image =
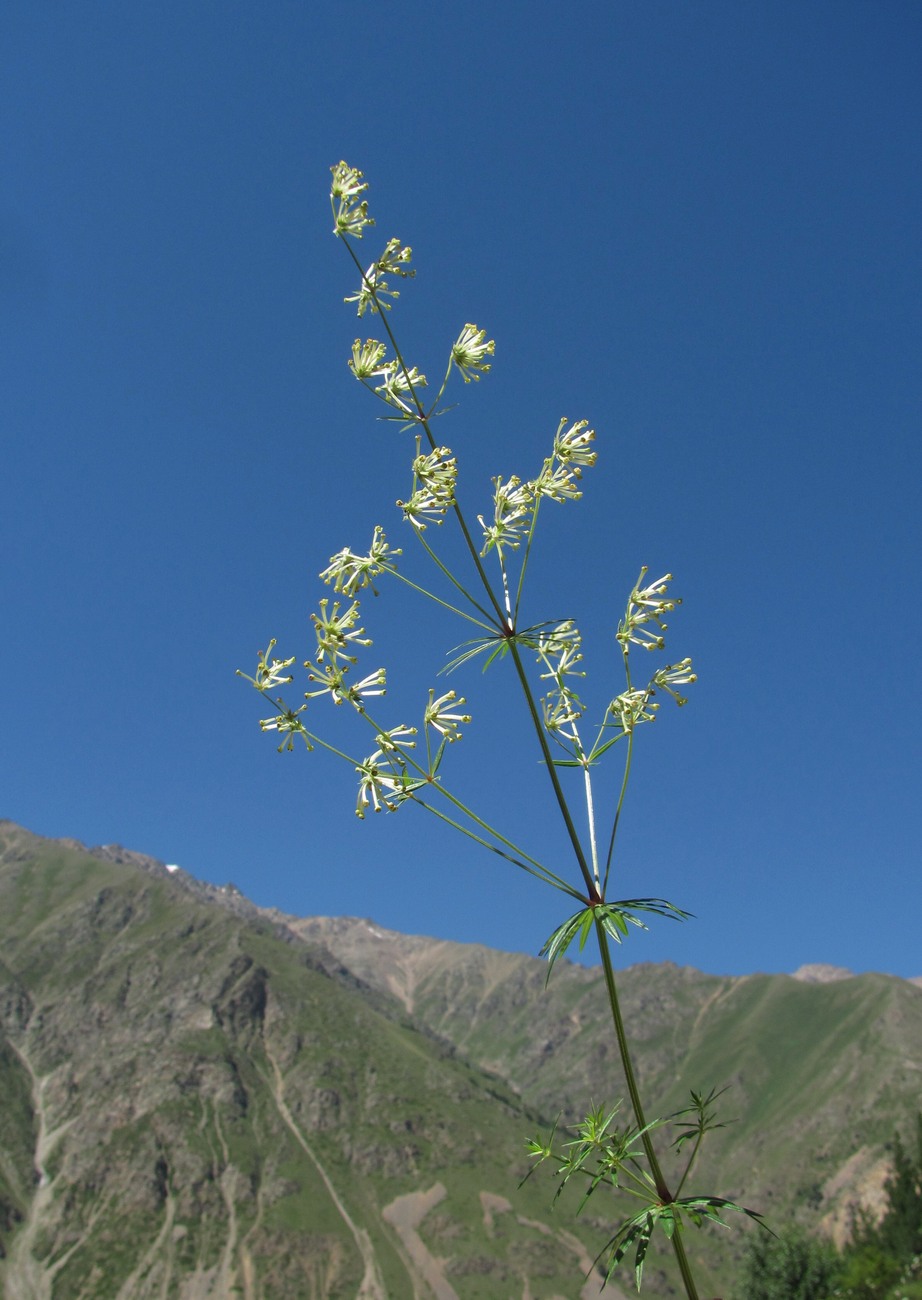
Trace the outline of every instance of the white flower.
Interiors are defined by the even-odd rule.
[[[334,694],[335,701],[340,704],[345,698],[354,705],[359,712],[364,712],[364,697],[369,696],[380,696],[386,694],[386,672],[385,668],[380,668],[357,683],[346,687],[339,698]]]
[[[486,555],[494,546],[501,550],[505,546],[515,549],[521,541],[521,534],[530,521],[534,498],[534,485],[529,482],[523,483],[517,476],[513,476],[504,484],[500,477],[494,478],[494,523],[487,526],[482,515],[477,517],[484,531],[485,543],[480,555]]]
[[[581,635],[573,620],[569,619],[558,624],[548,632],[541,632],[537,639],[537,649],[540,657],[544,658],[561,656],[569,651],[578,650],[581,643]]]
[[[564,688],[553,692],[541,700],[545,727],[550,732],[566,738],[572,742],[579,743],[579,737],[575,724],[582,716],[582,705],[578,697],[568,689]]]
[[[378,373],[383,382],[375,386],[375,392],[391,405],[409,415],[414,415],[413,407],[399,395],[414,389],[426,386],[427,382],[425,375],[419,373],[415,366],[407,369],[399,362],[395,360],[380,369]]]
[[[620,726],[625,733],[632,731],[635,725],[641,722],[654,720],[658,704],[649,704],[650,688],[646,690],[632,689],[624,692],[611,702],[607,710],[616,724]]]
[[[360,777],[359,791],[356,807],[356,814],[360,819],[364,819],[366,809],[371,806],[375,812],[379,812],[383,806],[389,811],[395,811],[406,795],[401,796],[399,782],[391,771],[386,765],[382,767],[379,761],[382,756],[379,751],[364,760],[356,770]]]
[[[356,377],[361,380],[382,375],[386,369],[379,365],[386,353],[386,346],[377,340],[367,339],[363,345],[360,339],[356,339],[353,344],[352,357],[348,364]]]
[[[535,483],[536,495],[545,496],[560,503],[568,499],[577,500],[583,495],[577,484],[576,472],[563,465],[554,466],[550,458],[545,464]]]
[[[283,738],[277,749],[280,753],[284,750],[293,751],[294,745],[294,736],[301,734],[309,751],[313,747],[298,715],[308,706],[304,704],[296,710],[283,710],[272,718],[262,719],[259,724],[263,731],[275,731]]]
[[[285,660],[274,658],[270,661],[269,656],[277,643],[273,637],[265,651],[258,652],[258,662],[255,677],[251,677],[237,669],[237,674],[248,680],[261,692],[271,689],[278,685],[289,684],[294,678],[290,675],[283,676],[284,671],[295,663],[295,656]]]
[[[400,748],[414,748],[416,741],[408,738],[417,735],[417,728],[401,724],[384,732],[378,733],[376,737],[381,754],[398,754]]]
[[[495,347],[495,340],[486,341],[486,332],[475,325],[467,323],[451,349],[451,361],[461,373],[465,382],[479,380],[480,374],[488,372],[491,368],[491,364],[485,361],[485,357],[494,353]]]
[[[331,187],[331,202],[334,218],[334,233],[338,236],[348,235],[357,238],[362,238],[364,229],[375,224],[373,219],[368,216],[367,200],[360,197],[369,187],[362,179],[363,173],[342,161],[331,168],[333,179]]]
[[[351,645],[368,646],[372,644],[371,640],[363,637],[364,628],[355,628],[359,614],[359,604],[356,600],[343,615],[339,614],[340,602],[334,602],[332,609],[328,614],[328,600],[323,598],[320,602],[320,614],[311,614],[318,645],[317,657],[319,663],[325,659],[334,664],[340,660],[354,664],[357,657],[348,653]]]
[[[560,422],[554,444],[554,456],[563,464],[576,467],[577,475],[579,466],[591,466],[596,463],[597,453],[588,446],[595,438],[594,430],[588,428],[588,422],[583,420],[573,424],[564,432],[564,426],[567,422],[565,416]]]
[[[331,168],[333,179],[331,186],[331,196],[339,198],[355,199],[368,189],[368,183],[362,179],[363,174],[360,170],[348,166],[343,160]]]
[[[676,598],[666,598],[668,584],[672,579],[672,574],[666,574],[644,588],[640,586],[648,570],[645,565],[630,595],[624,620],[618,625],[617,638],[626,654],[631,642],[650,650],[663,648],[665,643],[662,634],[668,628],[663,616],[676,608],[682,602]],[[644,626],[651,622],[656,624],[658,631]]]
[[[344,302],[357,302],[357,312],[360,317],[369,309],[373,312],[378,312],[380,307],[390,310],[392,304],[383,302],[383,297],[399,298],[399,290],[391,289],[387,281],[384,277],[388,274],[395,274],[403,278],[415,277],[415,271],[404,269],[411,259],[412,249],[402,246],[399,239],[394,238],[389,241],[381,258],[370,265],[364,273],[362,285],[356,294],[345,297]]]
[[[458,699],[454,691],[449,691],[435,700],[434,689],[429,690],[429,702],[424,712],[424,723],[438,731],[448,742],[453,742],[461,738],[460,724],[468,724],[472,720],[470,715],[448,711],[456,702],[459,707],[464,705],[465,701],[463,697]]]
[[[421,532],[431,520],[440,525],[446,510],[453,504],[457,472],[457,462],[447,447],[439,447],[424,455],[420,455],[420,441],[417,437],[417,454],[412,466],[414,477],[413,491],[408,502],[398,501],[397,505],[402,509],[405,517]]]
[[[687,698],[681,695],[673,688],[678,685],[691,684],[697,682],[697,675],[691,671],[692,660],[687,658],[674,665],[669,665],[659,670],[654,674],[650,684],[651,694],[654,689],[663,689],[672,696],[680,707],[687,703]]]
[[[321,572],[320,577],[327,584],[333,583],[335,591],[350,597],[369,584],[375,592],[373,579],[386,569],[395,570],[394,558],[402,553],[399,548],[389,548],[385,534],[381,526],[376,526],[368,556],[356,556],[347,547],[332,557],[328,568]]]

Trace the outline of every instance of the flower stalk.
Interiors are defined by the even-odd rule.
[[[705,1132],[715,1127],[708,1104],[692,1093],[696,1120],[678,1142],[694,1139],[688,1163],[673,1195],[651,1136],[663,1121],[646,1117],[622,1014],[609,941],[622,942],[632,926],[646,929],[642,913],[684,919],[690,914],[658,897],[612,902],[606,899],[639,727],[656,719],[662,693],[685,705],[680,689],[696,681],[689,658],[656,669],[643,688],[634,685],[629,664],[632,646],[654,654],[664,648],[668,616],[682,603],[670,593],[671,574],[648,583],[645,567],[632,588],[614,638],[622,653],[626,687],[607,706],[588,744],[579,735],[585,711],[572,680],[583,676],[580,632],[571,618],[519,628],[519,614],[542,501],[565,505],[582,497],[582,472],[595,464],[594,433],[585,420],[560,419],[549,454],[533,479],[510,474],[494,477],[491,509],[476,517],[483,539],[479,547],[458,496],[458,458],[431,430],[453,374],[466,385],[490,374],[496,345],[479,326],[466,322],[450,347],[443,381],[429,408],[422,402],[427,377],[405,359],[389,317],[400,292],[394,285],[412,278],[411,249],[395,237],[369,265],[352,246],[373,228],[363,173],[341,161],[332,170],[331,203],[335,234],[345,245],[359,278],[358,290],[345,298],[361,316],[377,316],[387,341],[355,339],[347,365],[356,379],[389,409],[385,419],[416,433],[410,494],[397,505],[421,555],[454,590],[453,603],[402,570],[405,559],[376,524],[367,555],[343,547],[319,576],[349,603],[324,599],[312,618],[316,641],[300,706],[269,693],[292,684],[296,657],[276,658],[274,639],[259,656],[252,686],[272,700],[276,714],[259,725],[281,736],[280,750],[291,751],[299,735],[309,750],[318,746],[349,762],[358,778],[356,813],[397,811],[407,802],[423,808],[476,843],[572,898],[580,908],[547,939],[548,973],[576,937],[581,949],[592,932],[598,945],[611,1020],[635,1123],[621,1135],[600,1112],[589,1115],[558,1172],[586,1172],[585,1162],[593,1151],[601,1162],[586,1196],[607,1180],[617,1187],[619,1169],[648,1208],[620,1226],[608,1245],[608,1275],[634,1245],[637,1288],[653,1230],[661,1226],[671,1243],[688,1300],[699,1300],[681,1233],[685,1222],[699,1224],[737,1206],[718,1197],[680,1197]],[[576,882],[570,882],[492,825],[443,781],[442,762],[472,722],[455,690],[429,690],[418,728],[402,722],[387,728],[369,715],[369,702],[387,695],[384,667],[353,680],[360,656],[373,643],[360,622],[360,602],[368,588],[393,577],[448,612],[474,623],[483,634],[459,649],[448,670],[485,654],[484,668],[508,657],[514,686],[534,732],[538,753],[573,854]],[[319,736],[304,720],[325,696],[373,730],[375,749],[359,761]],[[618,752],[624,756],[603,868],[592,769]],[[453,517],[472,568],[473,583],[442,557],[433,536]],[[580,769],[588,830],[588,852],[571,808],[570,768]],[[531,1143],[532,1154],[542,1160],[554,1154],[549,1144]],[[536,653],[538,671],[526,663],[525,649]]]

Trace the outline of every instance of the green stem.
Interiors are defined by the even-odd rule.
[[[431,430],[426,412],[409,377],[409,372],[388,320],[386,311],[380,304],[372,286],[367,280],[364,270],[349,241],[344,241],[346,248],[361,276],[363,282],[368,288],[378,308],[378,313],[399,362],[407,379],[410,393],[417,411],[417,421],[424,431],[432,451],[438,446]],[[455,500],[452,508],[482,584],[502,626],[506,626],[505,614],[493,590],[459,505]]]
[[[672,1204],[676,1198],[670,1190],[664,1176],[649,1133],[631,1057],[618,997],[607,934],[600,921],[596,920],[595,925],[619,1052],[637,1127],[641,1130],[641,1140],[658,1196],[662,1204]],[[673,1248],[688,1300],[699,1300],[698,1294],[680,1231],[677,1227],[672,1237]]]
[[[541,500],[540,495],[534,502],[532,514],[518,581],[513,617],[517,626],[520,603],[523,591],[525,576],[536,526],[537,518]]]
[[[383,564],[382,570],[451,612],[492,634],[496,631],[495,623],[485,623],[466,612],[457,608],[407,577],[397,569]],[[424,540],[420,539],[425,548],[433,560],[446,574],[458,588],[486,618],[491,617],[469,594],[442,563]]]
[[[545,732],[515,640],[510,639],[508,644],[542,752],[543,759],[585,884],[589,900],[597,899],[598,895],[592,873],[587,861],[557,774],[556,766],[551,755]]]
[[[630,775],[634,736],[633,729],[628,734],[628,742],[623,777],[619,797],[614,816],[607,855],[603,886],[603,898],[607,890],[608,880],[613,858],[613,853],[618,826]]]
[[[528,862],[522,861],[448,816],[432,805],[418,797],[418,791],[410,797],[416,805],[428,811],[469,838],[527,872],[537,879],[554,887],[581,901],[581,896],[571,886],[523,853],[522,858],[528,858]],[[459,803],[440,787],[438,788],[454,803]],[[479,824],[485,825],[475,818]],[[534,867],[528,863],[535,863]]]
[[[689,1158],[675,1193],[677,1199],[680,1195],[694,1163],[703,1140],[704,1131],[702,1128],[696,1136],[691,1154]]]
[[[407,749],[401,751],[400,758],[406,769],[415,771],[418,776],[482,830],[517,856],[513,857],[439,811],[426,801],[413,795],[414,802],[440,817],[451,825],[540,879],[566,893],[577,901],[585,902],[578,891],[480,817],[434,778],[440,760],[444,742],[433,765],[428,727],[426,729],[427,767],[422,766]],[[376,734],[385,734],[383,729],[364,708],[360,714]],[[319,743],[332,752],[358,766],[354,761],[331,745],[317,738]]]
[[[590,769],[587,762],[583,766],[588,821],[589,826],[592,869],[597,891],[603,897],[599,874],[595,819]]]

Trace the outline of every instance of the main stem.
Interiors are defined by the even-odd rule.
[[[641,1131],[641,1140],[660,1201],[669,1205],[675,1199],[665,1179],[649,1133],[631,1057],[618,997],[607,934],[600,921],[596,920],[595,925],[618,1046],[630,1098],[637,1126]],[[699,1300],[698,1293],[685,1250],[681,1231],[678,1227],[672,1236],[672,1244],[688,1300]]]

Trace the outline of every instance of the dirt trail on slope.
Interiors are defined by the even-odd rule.
[[[39,1078],[25,1049],[10,1042],[10,1046],[28,1074],[31,1082],[32,1104],[36,1122],[36,1142],[33,1161],[38,1180],[23,1223],[13,1240],[4,1272],[4,1293],[7,1300],[51,1300],[54,1277],[81,1243],[76,1243],[50,1267],[34,1256],[33,1250],[46,1225],[54,1196],[55,1182],[48,1175],[46,1164],[58,1140],[74,1121],[70,1120],[52,1129],[44,1099],[45,1088],[50,1077]]]
[[[398,1197],[382,1209],[382,1217],[395,1228],[414,1265],[435,1296],[435,1300],[459,1300],[457,1293],[446,1279],[442,1266],[430,1253],[422,1241],[416,1230],[428,1213],[445,1198],[446,1190],[443,1184],[438,1183],[426,1192],[409,1193]]]
[[[358,1227],[351,1217],[320,1160],[295,1122],[284,1099],[284,1081],[279,1065],[264,1041],[263,1046],[273,1071],[274,1078],[273,1095],[279,1114],[317,1170],[335,1207],[351,1233],[365,1265],[365,1269],[356,1300],[388,1300],[379,1264],[368,1232]]]

